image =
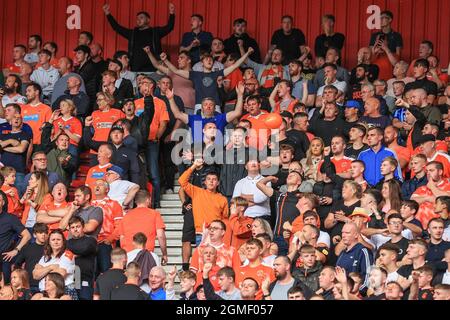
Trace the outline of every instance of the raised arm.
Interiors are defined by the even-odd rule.
[[[181,121],[185,124],[188,124],[189,120],[189,116],[185,113],[180,111],[177,105],[176,104],[174,97],[174,93],[173,90],[169,90],[166,92],[166,96],[169,101],[170,106],[171,110],[174,115],[175,118]]]
[[[278,178],[273,176],[269,176],[264,178],[257,183],[257,188],[263,192],[267,197],[271,197],[274,193],[274,189],[271,187],[267,186],[267,183],[270,182],[276,183],[278,180]]]
[[[254,49],[252,48],[248,48],[248,51],[238,60],[232,65],[224,70],[224,75],[225,77],[232,73],[235,70],[241,66],[254,51]]]
[[[240,83],[236,86],[237,98],[237,102],[234,110],[228,113],[227,112],[226,119],[229,124],[230,123],[242,116],[243,111],[244,99],[244,93],[245,89],[244,84],[243,82],[238,82]]]
[[[279,87],[279,84],[277,84],[274,88],[269,98],[270,106],[271,104],[272,111],[274,111],[276,106],[276,102],[275,100],[277,96]]]
[[[110,5],[108,4],[103,5],[103,10],[106,16],[109,23],[114,30],[115,31],[120,35],[125,38],[129,40],[131,39],[133,30],[124,27],[119,24],[112,15],[110,9]]]
[[[167,74],[170,72],[169,68],[160,63],[160,61],[156,59],[156,58],[152,52],[150,46],[148,46],[142,49],[146,52],[153,66],[159,70],[161,72],[165,74]]]
[[[172,31],[173,31],[175,24],[175,6],[173,3],[169,3],[169,19],[167,25],[155,28],[161,38],[166,36],[167,35]]]
[[[189,80],[189,71],[183,70],[177,68],[169,61],[166,53],[161,53],[160,57],[163,62],[165,63],[169,70],[178,75],[181,77],[182,77]]]

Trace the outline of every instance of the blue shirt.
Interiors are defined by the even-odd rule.
[[[398,162],[398,158],[395,151],[382,146],[380,150],[376,154],[372,149],[368,149],[360,153],[358,159],[364,162],[366,167],[364,174],[365,179],[370,185],[375,186],[383,177],[381,173],[381,165],[386,157],[394,157]],[[394,175],[398,180],[403,181],[401,169],[400,165],[398,165],[397,169],[394,173]]]
[[[308,95],[315,94],[316,92],[313,82],[303,78],[293,84],[292,95],[294,97],[298,100],[301,101],[303,97],[303,84],[305,80],[307,83]]]
[[[365,247],[360,243],[358,243],[349,250],[347,251],[342,251],[337,260],[336,265],[346,270],[347,274],[354,272],[360,273],[364,282],[359,290],[363,289],[368,286],[368,282],[369,275],[368,271],[370,267],[373,263],[373,256],[371,252]]]
[[[203,72],[189,71],[189,80],[193,81],[195,91],[196,99],[196,104],[201,104],[204,98],[214,98],[216,105],[220,105],[220,99],[218,91],[217,78],[224,75],[224,70],[218,70],[220,71],[205,73],[207,72]]]
[[[12,127],[10,123],[7,122],[5,123],[0,124],[0,134],[4,135],[10,133],[12,129]],[[22,127],[22,131],[30,135],[31,139],[33,138],[33,133],[31,128],[27,123],[23,123]]]
[[[166,300],[166,292],[162,287],[155,292],[151,291],[149,294],[151,300]]]
[[[188,124],[191,131],[192,137],[194,143],[199,143],[203,142],[203,129],[206,124],[211,123],[215,123],[219,132],[223,135],[225,128],[228,123],[226,118],[226,114],[218,114],[213,117],[209,118],[204,118],[200,115],[189,115],[188,120]]]
[[[210,32],[202,31],[197,34],[193,32],[185,32],[182,38],[181,46],[186,47],[190,46],[191,43],[196,39],[200,40],[200,45],[191,49],[190,54],[192,61],[192,66],[200,60],[200,52],[203,51],[209,52],[210,50],[213,39],[213,35]]]

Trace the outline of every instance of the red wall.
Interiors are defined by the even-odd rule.
[[[441,59],[443,68],[447,66],[450,55],[449,39],[450,35],[450,0],[226,0],[172,0],[177,9],[175,30],[165,39],[163,44],[172,54],[176,52],[182,33],[189,29],[189,18],[192,13],[201,13],[205,18],[205,29],[223,38],[228,37],[231,32],[233,19],[243,16],[248,20],[248,32],[258,40],[263,54],[266,52],[272,32],[280,26],[280,18],[284,13],[295,16],[295,26],[301,28],[306,35],[309,46],[313,49],[315,37],[321,32],[320,15],[331,12],[337,17],[336,30],[346,35],[345,48],[343,52],[345,65],[353,65],[356,60],[356,54],[359,47],[368,45],[371,31],[366,28],[367,15],[366,10],[369,5],[375,4],[394,13],[394,29],[402,33],[404,41],[403,59],[409,60],[417,55],[419,43],[423,39],[430,39],[435,45],[437,54]],[[28,35],[35,33],[41,34],[45,41],[55,40],[60,47],[60,55],[73,49],[77,42],[79,30],[66,30],[66,8],[70,5],[80,5],[82,13],[81,29],[93,31],[96,41],[104,44],[106,56],[111,56],[116,49],[126,49],[126,42],[115,34],[107,23],[102,10],[103,1],[87,0],[0,0],[0,66],[10,61],[12,46],[16,43],[26,43]],[[165,24],[168,16],[168,0],[110,0],[112,12],[121,24],[128,26],[134,25],[136,11],[147,10],[152,14],[152,23],[158,25]]]

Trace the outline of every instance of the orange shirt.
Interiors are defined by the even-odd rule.
[[[20,74],[21,72],[21,65],[16,65],[15,63],[5,64],[5,69],[7,69],[11,72],[9,73]]]
[[[7,212],[16,216],[20,219],[22,214],[22,205],[20,201],[19,195],[17,190],[14,186],[10,186],[3,184],[1,188],[0,187],[1,191],[5,192],[8,201],[8,207]],[[14,197],[6,193],[10,191],[11,189],[14,193]]]
[[[214,220],[221,220],[228,216],[228,202],[226,197],[219,193],[213,193],[204,189],[195,186],[189,183],[189,178],[192,174],[193,170],[190,168],[183,173],[183,174],[179,179],[179,183],[188,196],[192,199],[192,208],[194,219],[195,228],[197,233],[202,233],[204,222],[208,225]]]
[[[157,132],[160,126],[161,121],[170,121],[168,110],[167,112],[167,107],[164,101],[158,98],[154,97],[154,102],[155,110],[154,117],[150,126],[150,130],[148,140],[155,140],[156,138]],[[144,110],[144,98],[140,98],[142,99],[135,100],[136,114],[138,116],[142,114]]]
[[[443,174],[443,178],[445,178],[449,179],[450,177],[450,156],[447,154],[439,152],[436,152],[434,156],[431,158],[427,158],[428,162],[436,161],[442,163],[444,168]]]
[[[440,215],[434,212],[434,202],[426,202],[420,204],[418,212],[416,215],[416,219],[417,219],[421,222],[423,227],[427,228],[428,224],[431,219],[440,217]],[[415,191],[411,197],[413,201],[415,196],[433,196],[432,191],[426,186],[422,186]],[[447,180],[443,180],[436,186],[441,190],[446,192],[450,194],[450,182],[446,181]]]
[[[62,117],[53,122],[54,129],[54,133],[59,131],[59,126],[61,125],[72,133],[80,137],[82,136],[82,126],[81,122],[78,118],[74,117],[71,117],[65,121]],[[77,142],[71,139],[70,144],[77,146],[79,146]],[[55,138],[55,136],[52,137]]]
[[[221,290],[220,285],[219,287],[217,272],[222,268],[217,265],[214,265],[210,271],[209,274],[209,279],[213,287],[216,292]],[[197,277],[195,289],[196,290],[198,286],[203,284],[203,272],[202,270],[197,272],[196,271]]]
[[[98,110],[92,113],[94,133],[93,140],[100,142],[107,142],[108,138],[113,123],[120,119],[125,118],[125,114],[120,110],[116,109],[111,109],[105,112]]]
[[[127,213],[120,222],[119,226],[119,230],[121,245],[122,248],[128,252],[133,250],[132,239],[135,234],[141,232],[146,235],[147,239],[146,249],[152,252],[154,251],[156,235],[158,230],[166,228],[163,219],[158,211],[148,208],[135,208]]]
[[[267,276],[270,278],[270,282],[273,282],[275,279],[273,268],[261,264],[256,267],[252,267],[249,265],[245,266],[241,266],[236,272],[236,281],[239,288],[243,281],[247,278],[252,278],[257,281],[260,289],[258,291],[256,295],[256,300],[262,300],[262,288],[261,290],[262,283]]]
[[[239,82],[243,81],[243,78],[241,70],[239,68],[235,70],[230,74],[226,77],[223,79],[230,80],[230,87],[229,85],[230,90],[234,90],[238,84]]]
[[[310,142],[315,138],[315,135],[309,132],[305,132]]]
[[[102,228],[98,236],[98,242],[106,239],[107,240],[112,243],[115,240],[119,240],[119,233],[118,235],[120,221],[123,219],[123,210],[121,206],[117,201],[110,199],[107,197],[101,200],[95,200],[91,202],[92,206],[100,207],[103,212],[103,219]]]
[[[223,244],[218,247],[212,246],[216,249],[217,253],[216,265],[222,268],[227,266],[232,267],[235,271],[241,266],[241,262],[240,257],[238,253],[238,249],[227,245],[223,243]],[[209,245],[207,244],[203,243],[194,250],[191,261],[190,269],[195,272],[199,272],[203,270],[203,264],[204,266],[203,257],[203,250]]]
[[[379,67],[379,79],[387,81],[392,78],[393,72],[393,67],[386,54],[382,54],[382,55],[377,56],[373,62],[371,62]],[[396,54],[393,55],[399,58]]]
[[[68,207],[68,203],[65,201],[62,203],[57,205],[54,201],[53,197],[49,197],[44,200],[44,201],[38,210],[42,210],[47,212],[56,210],[66,208]],[[57,223],[50,224],[48,225],[49,231],[50,232],[59,228],[60,222],[55,222]],[[69,232],[65,232],[66,237],[68,233]]]
[[[27,202],[24,206],[23,214],[21,220],[22,224],[26,224],[29,215],[30,207],[30,206]],[[45,195],[43,200],[41,206],[36,207],[35,210],[37,213],[41,208],[42,204],[46,203],[48,201],[53,201],[53,197],[49,194]]]
[[[226,226],[226,232],[224,236],[223,242],[228,245],[239,249],[245,242],[251,238],[252,234],[251,227],[253,220],[252,218],[244,216],[240,217],[237,215],[231,215],[230,219],[226,219],[222,220]]]
[[[261,114],[255,117],[248,114],[242,117],[241,120],[246,120],[251,121],[252,127],[248,134],[248,141],[249,147],[261,150],[268,144],[269,138],[271,134],[271,130],[267,127],[264,121],[268,114],[266,111],[261,111]]]
[[[345,156],[341,159],[336,159],[333,157],[330,158],[331,162],[335,165],[336,169],[336,174],[339,174],[349,172],[351,168],[352,161],[354,161],[354,159]],[[323,164],[324,160],[321,160],[321,161],[318,166],[318,170],[319,172],[322,164]]]
[[[86,187],[87,185],[91,190],[94,195],[94,192],[95,182],[100,179],[105,179],[106,173],[108,169],[113,165],[109,163],[110,164],[102,165],[104,166],[98,165],[91,168],[90,168],[87,174],[85,183]]]
[[[52,109],[47,105],[41,103],[35,106],[29,105],[21,105],[21,114],[23,118],[23,122],[28,124],[31,128],[33,133],[33,144],[41,144],[41,136],[42,132],[41,129],[44,123],[49,121],[52,115]]]

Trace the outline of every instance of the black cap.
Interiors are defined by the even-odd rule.
[[[116,125],[115,125],[112,127],[110,132],[113,133],[111,132],[116,131],[118,130],[122,132],[123,134],[124,132],[124,131],[123,127]]]
[[[437,141],[436,140],[436,137],[434,135],[430,134],[428,134],[421,136],[419,139],[418,144],[421,144],[432,141],[433,142]]]
[[[79,45],[81,46],[77,46],[74,50],[75,52],[79,51],[83,51],[85,53],[90,55],[91,53],[91,51],[89,47],[85,45]]]

